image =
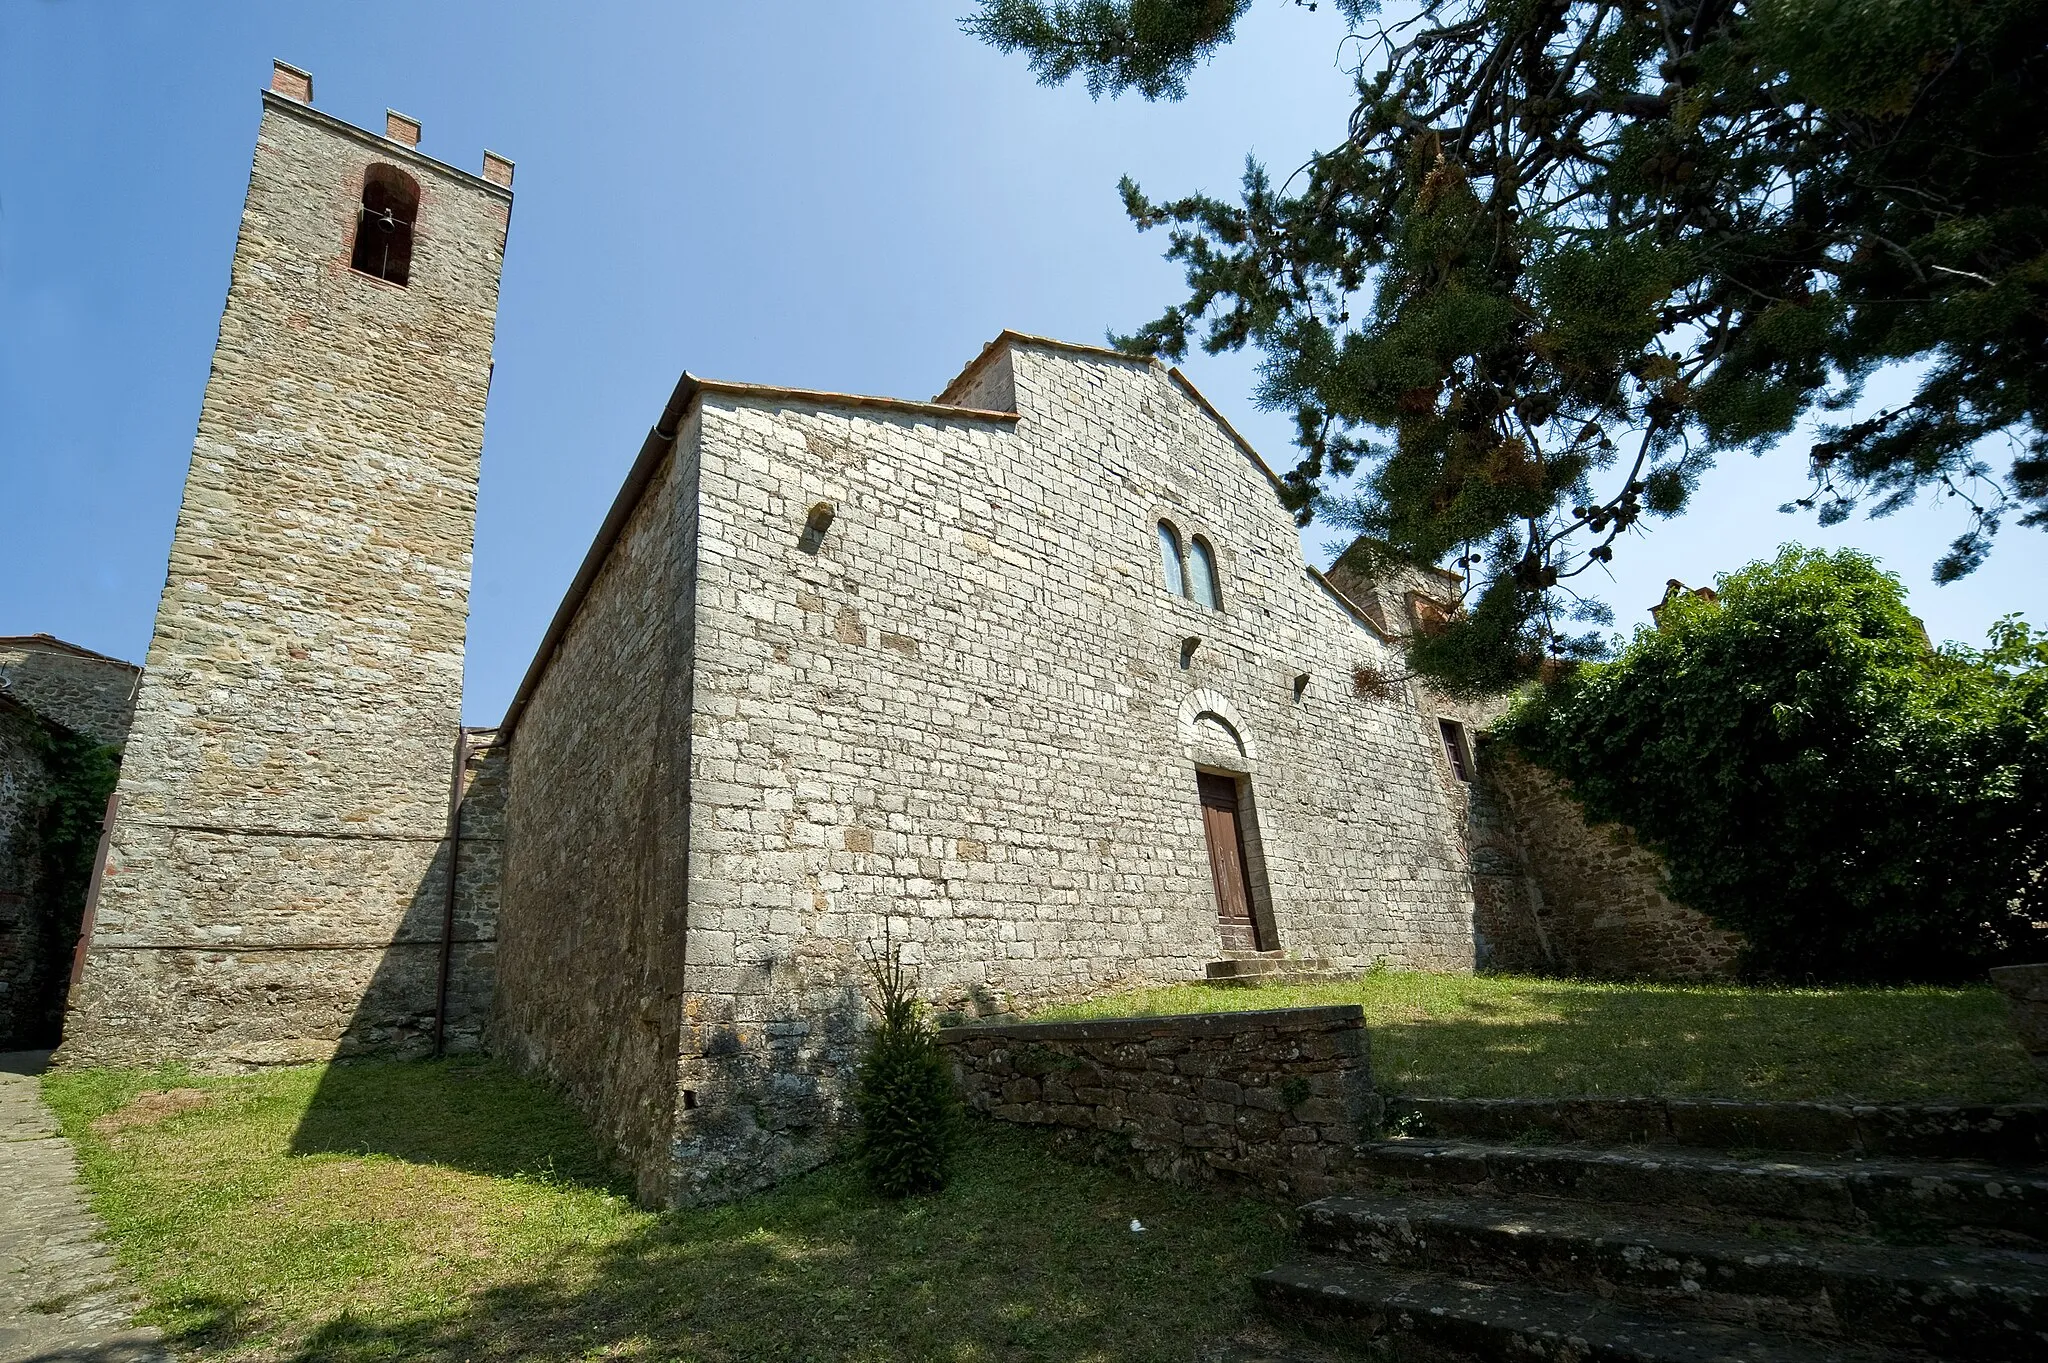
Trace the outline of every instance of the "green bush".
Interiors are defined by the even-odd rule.
[[[1997,962],[2048,953],[2048,722],[2048,641],[2011,616],[1994,628],[1990,649],[1930,648],[1895,579],[1862,553],[1827,554],[1789,546],[1776,558],[1721,578],[1719,601],[1681,596],[1665,607],[1661,630],[1642,629],[1621,656],[1523,696],[1498,731],[1522,753],[1565,780],[1590,817],[1629,824],[1666,860],[1671,894],[1747,938],[1751,974],[1778,980],[1946,981],[1972,978]]]
[[[895,951],[870,963],[876,987],[877,1024],[870,1030],[859,1074],[855,1102],[860,1122],[856,1152],[870,1185],[883,1196],[896,1197],[936,1191],[944,1186],[958,1134],[959,1112],[950,1066]]]

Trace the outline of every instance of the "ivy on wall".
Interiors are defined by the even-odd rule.
[[[43,1034],[29,1037],[30,1044],[54,1044],[60,1033],[71,960],[80,931],[85,901],[94,865],[105,806],[118,777],[120,750],[44,720],[40,747],[48,782],[36,819],[36,835],[40,858],[40,873],[30,911],[43,924],[40,998],[35,1012]]]

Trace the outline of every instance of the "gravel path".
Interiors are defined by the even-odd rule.
[[[48,1052],[0,1053],[0,1363],[169,1363],[156,1331],[131,1326],[134,1304],[78,1182],[73,1151],[40,1098],[37,1080]]]

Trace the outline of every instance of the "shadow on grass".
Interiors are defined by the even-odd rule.
[[[632,1189],[588,1131],[579,1114],[564,1099],[498,1063],[480,1058],[438,1061],[339,1063],[327,1066],[293,1134],[289,1154],[385,1155],[411,1163],[437,1165],[493,1177],[540,1179],[551,1183],[629,1195]]]
[[[624,1233],[597,1243],[565,1243],[510,1278],[474,1287],[451,1305],[412,1311],[368,1306],[347,1309],[317,1325],[285,1356],[299,1363],[369,1363],[389,1359],[494,1360],[632,1356],[713,1360],[821,1359],[1009,1359],[1190,1360],[1208,1343],[1243,1328],[1252,1311],[1249,1277],[1283,1258],[1291,1223],[1282,1211],[1266,1204],[1129,1180],[1111,1171],[1061,1161],[1034,1135],[976,1124],[952,1184],[938,1196],[895,1203],[876,1199],[845,1166],[832,1166],[729,1207],[640,1218]]]

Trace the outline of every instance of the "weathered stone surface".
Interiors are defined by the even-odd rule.
[[[65,990],[82,902],[56,903],[43,856],[40,827],[53,787],[47,760],[54,740],[73,736],[118,749],[125,741],[139,668],[42,635],[0,638],[0,1049],[53,1046],[61,1027]]]
[[[673,477],[660,476],[627,525],[535,693],[512,744],[495,1050],[564,1088],[634,1171],[644,1201],[666,1201],[671,1177],[670,1138],[678,1107],[677,1054],[684,1017],[682,963],[688,847],[687,764],[693,467],[685,463]],[[690,1025],[721,1025],[698,1009]]]
[[[1388,1357],[1436,1360],[1563,1360],[1569,1363],[1731,1363],[1757,1356],[1749,1352],[1750,1333],[1736,1327],[1691,1321],[1672,1321],[1595,1298],[1548,1293],[1539,1289],[1394,1272],[1349,1259],[1318,1255],[1291,1263],[1256,1277],[1253,1288],[1270,1314],[1300,1328],[1305,1326],[1332,1337],[1394,1350]],[[1776,1363],[1875,1363],[1880,1355],[1843,1353],[1834,1344],[1778,1339],[1768,1357]]]
[[[2006,996],[2013,1027],[2027,1053],[2044,1074],[2048,1074],[2048,963],[2014,965],[1995,968],[1990,972],[1991,983]]]
[[[1544,1140],[1615,1144],[1675,1145],[1988,1162],[2023,1166],[2048,1161],[2048,1103],[1962,1104],[1864,1104],[1644,1098],[1459,1099],[1390,1096],[1385,1100],[1387,1130],[1407,1136],[1469,1140]]]
[[[141,670],[136,665],[95,653],[44,635],[0,637],[0,683],[29,709],[99,743],[119,748],[125,745]]]
[[[26,1046],[42,1028],[51,930],[41,900],[43,866],[38,821],[48,795],[49,776],[44,759],[46,732],[35,714],[0,691],[0,1047]]]
[[[179,1059],[202,1065],[308,1058],[417,1035],[421,1012],[432,1013],[438,948],[418,944],[423,931],[438,940],[451,766],[457,730],[478,468],[509,192],[268,93],[221,328],[119,788],[120,812],[85,978],[73,1003],[61,1059],[68,1062]],[[365,172],[373,164],[394,165],[419,184],[410,284],[402,287],[352,271],[350,256]],[[477,941],[464,954],[472,963],[489,954]]]
[[[1711,980],[1731,977],[1744,942],[1739,935],[1716,927],[1702,914],[1667,897],[1661,860],[1622,825],[1592,825],[1556,780],[1497,742],[1483,747],[1477,770],[1486,827],[1477,841],[1500,850],[1495,860],[1475,852],[1475,861],[1490,872],[1481,876],[1481,920],[1500,966],[1596,977],[1672,980]]]
[[[1915,1232],[1931,1227],[1963,1227],[2010,1231],[2048,1244],[2048,1176],[2028,1171],[1964,1165],[1883,1161],[1755,1160],[1678,1150],[1633,1152],[1568,1148],[1520,1148],[1474,1143],[1392,1140],[1363,1143],[1356,1153],[1359,1173],[1417,1189],[1464,1190],[1486,1196],[1556,1198],[1652,1208],[1686,1208],[1728,1217],[1752,1217],[1854,1228],[1876,1226]]]
[[[2012,1358],[2048,1348],[2048,1281],[2040,1255],[2007,1251],[1847,1244],[1809,1235],[1765,1242],[1729,1231],[1624,1220],[1613,1209],[1499,1204],[1467,1199],[1368,1199],[1336,1196],[1303,1207],[1302,1242],[1312,1253],[1348,1256],[1399,1272],[1421,1271],[1465,1279],[1509,1280],[1612,1302],[1662,1318],[1703,1320],[1832,1340],[1926,1349],[1941,1358]]]
[[[1184,1180],[1232,1178],[1283,1193],[1307,1193],[1343,1185],[1352,1145],[1380,1119],[1371,1084],[1368,1037],[1357,1005],[1309,1008],[1028,1024],[970,1024],[940,1032],[970,1110],[1008,1121],[1110,1135],[1125,1140],[1138,1165],[1156,1175]]]

